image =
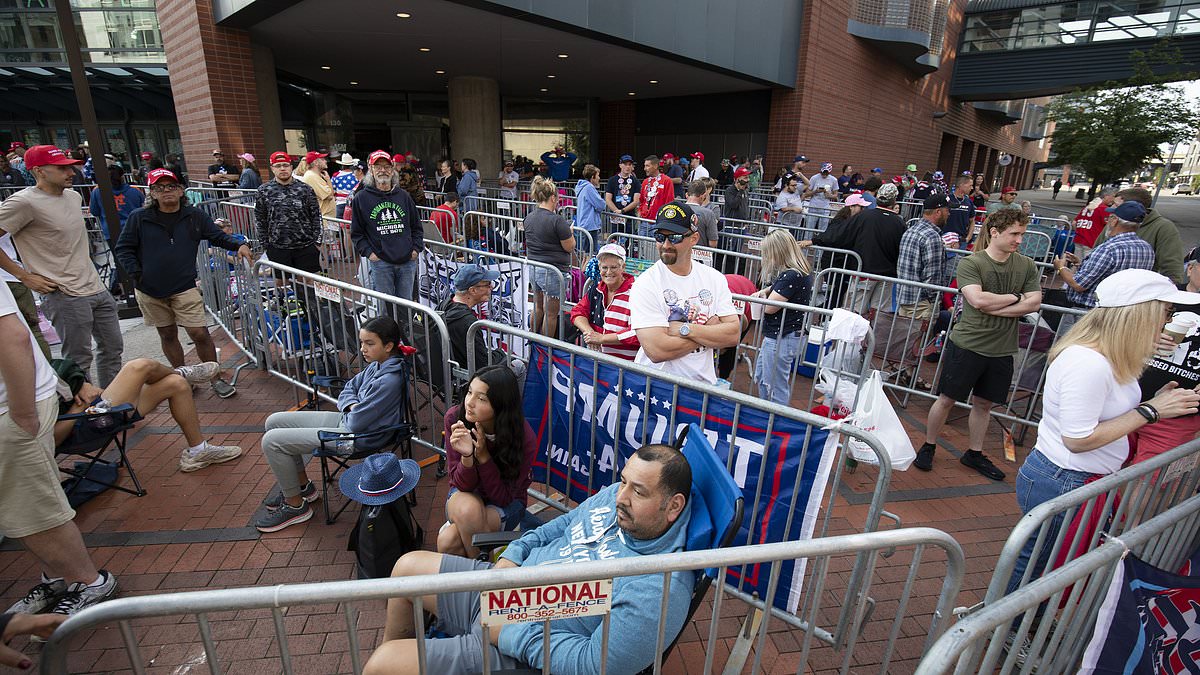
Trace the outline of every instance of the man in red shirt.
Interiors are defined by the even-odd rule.
[[[725,274],[731,294],[750,296],[759,290],[753,281],[743,275],[733,274]],[[718,378],[729,380],[736,365],[737,346],[720,350],[718,357]],[[741,325],[741,338],[745,337],[752,327],[753,318],[751,310],[751,303],[735,298],[733,300],[734,307],[742,312],[739,318]]]
[[[1086,205],[1077,216],[1074,222],[1075,232],[1075,256],[1081,260],[1087,255],[1094,246],[1099,235],[1104,229],[1106,225],[1107,209],[1112,206],[1116,192],[1116,188],[1109,187],[1100,191],[1099,197]]]
[[[660,172],[659,157],[651,154],[644,159],[644,169],[647,177],[642,181],[638,214],[644,220],[638,221],[638,235],[653,238],[654,222],[660,209],[674,200],[675,195],[674,186],[670,178]],[[639,249],[641,258],[652,260],[657,259],[654,240],[642,241]]]
[[[440,234],[444,242],[450,244],[457,244],[456,238],[461,231],[457,209],[459,204],[459,195],[452,191],[445,193],[443,204],[432,210],[429,217]]]

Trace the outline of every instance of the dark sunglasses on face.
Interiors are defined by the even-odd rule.
[[[661,243],[668,242],[674,245],[680,244],[688,235],[682,234],[667,234],[660,232],[655,232],[654,237],[656,242]]]

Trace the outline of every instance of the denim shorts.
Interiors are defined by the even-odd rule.
[[[562,289],[562,274],[557,271],[551,271],[544,268],[538,267],[533,269],[532,284],[535,289],[553,298],[561,299],[563,294]]]
[[[515,500],[505,507],[492,504],[485,504],[487,508],[493,510],[500,516],[501,526],[504,531],[509,531],[514,530],[519,524],[524,516],[526,509],[526,501],[519,499]],[[457,487],[450,487],[447,496],[447,504],[451,496],[460,491]]]

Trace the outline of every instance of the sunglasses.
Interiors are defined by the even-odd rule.
[[[668,242],[674,245],[680,244],[688,235],[684,234],[665,234],[661,232],[654,232],[654,238],[656,242],[661,243]]]

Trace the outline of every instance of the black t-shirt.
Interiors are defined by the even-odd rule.
[[[950,201],[950,211],[947,222],[943,228],[943,233],[953,232],[957,234],[962,242],[966,242],[967,234],[973,227],[974,206],[970,197],[964,197],[960,200],[955,194],[951,193],[948,197]]]
[[[1194,388],[1200,384],[1200,330],[1184,339],[1171,357],[1165,358],[1156,355],[1148,365],[1139,380],[1143,401],[1153,398],[1159,390],[1169,382],[1173,381],[1178,383],[1180,388]],[[1191,312],[1200,314],[1200,305],[1175,305],[1175,312]],[[1186,290],[1183,285],[1180,290]]]
[[[605,192],[611,195],[614,203],[621,209],[627,207],[633,201],[633,196],[640,193],[641,186],[641,182],[634,173],[624,179],[620,174],[616,174],[608,179]]]
[[[812,277],[790,269],[781,273],[771,286],[772,291],[784,296],[788,302],[796,304],[808,304],[811,296],[812,286]],[[804,321],[804,312],[783,309],[773,314],[763,314],[763,336],[773,338],[786,337],[802,329]]]
[[[207,175],[210,176],[217,174],[227,174],[238,175],[240,172],[223,163],[208,166]],[[235,184],[230,181],[222,181],[215,183],[220,186],[233,185]]]

